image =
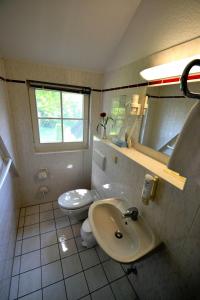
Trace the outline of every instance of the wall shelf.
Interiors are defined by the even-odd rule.
[[[129,148],[119,147],[112,143],[111,141],[107,140],[101,139],[95,136],[93,140],[100,141],[105,144],[114,149],[125,156],[137,163],[141,166],[147,169],[159,177],[181,190],[183,190],[187,179],[185,177],[181,176],[177,173],[169,169],[168,169],[166,165],[146,155],[133,148]]]

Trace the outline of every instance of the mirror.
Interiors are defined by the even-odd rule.
[[[146,94],[148,97],[148,104],[143,117],[142,122],[140,129],[139,139],[139,143],[145,146],[163,154],[167,156],[171,155],[175,146],[177,139],[182,129],[184,123],[189,112],[193,106],[198,100],[184,98],[183,94],[178,83],[171,85],[153,86],[147,88]],[[200,82],[190,82],[189,85],[192,91],[200,92]]]

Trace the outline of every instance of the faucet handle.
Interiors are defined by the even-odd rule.
[[[137,208],[135,207],[130,207],[130,209],[129,207],[123,215],[124,218],[129,217],[133,220],[136,221],[138,219],[138,215],[139,213]]]

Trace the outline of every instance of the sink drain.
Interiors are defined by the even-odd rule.
[[[124,236],[123,235],[118,229],[115,233],[115,237],[119,239],[120,239]]]

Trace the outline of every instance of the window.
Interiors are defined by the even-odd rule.
[[[88,120],[89,96],[82,93],[71,92],[58,90],[53,90],[45,88],[30,88],[30,95],[31,106],[34,140],[36,151],[48,151],[73,150],[87,148],[88,136]]]

